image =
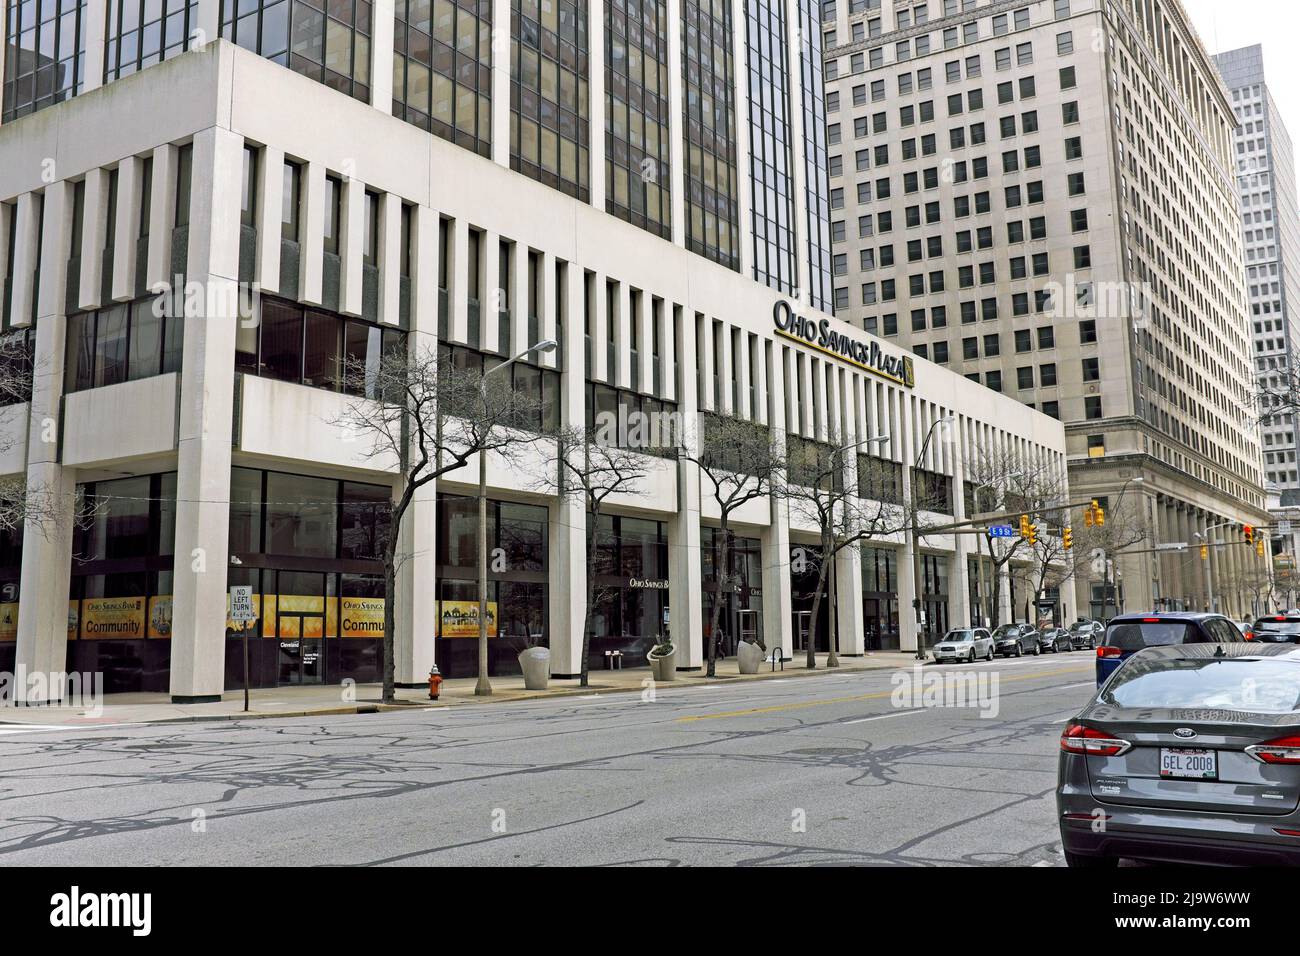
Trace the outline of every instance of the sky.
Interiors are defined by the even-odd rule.
[[[1300,26],[1300,0],[1182,0],[1207,50],[1212,54],[1262,43],[1266,79],[1293,141],[1300,144],[1300,60],[1292,46]]]

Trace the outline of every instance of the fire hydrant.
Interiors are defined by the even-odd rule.
[[[434,664],[429,673],[429,699],[434,700],[439,700],[440,686],[443,680],[438,668]]]

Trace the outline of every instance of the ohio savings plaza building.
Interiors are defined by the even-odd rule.
[[[909,495],[918,448],[936,420],[955,416],[929,443],[920,468],[948,502],[933,523],[964,517],[967,450],[996,444],[1065,471],[1062,423],[830,317],[819,50],[799,51],[794,24],[819,15],[814,4],[559,3],[559,11],[500,0],[456,7],[429,4],[347,3],[347,23],[294,0],[294,37],[327,34],[326,54],[267,36],[289,3],[266,4],[236,23],[209,0],[163,11],[224,38],[261,21],[260,32],[144,53],[147,37],[116,4],[82,3],[69,58],[44,73],[7,5],[5,112],[0,128],[0,274],[5,334],[31,344],[35,370],[30,402],[0,407],[0,471],[50,493],[64,510],[97,504],[86,526],[47,521],[6,535],[0,549],[0,670],[103,672],[107,691],[169,691],[176,701],[205,701],[241,684],[240,626],[250,627],[254,686],[379,678],[384,594],[380,553],[397,472],[339,424],[352,401],[338,381],[338,359],[435,339],[465,364],[496,363],[550,337],[559,348],[511,367],[515,387],[542,399],[550,420],[579,425],[594,411],[698,413],[719,409],[807,439],[890,437],[866,447]],[[492,674],[515,672],[518,636],[543,638],[556,676],[579,672],[585,574],[603,586],[589,655],[594,669],[615,649],[636,665],[669,623],[682,668],[702,666],[718,512],[694,465],[656,456],[640,492],[610,502],[598,555],[585,555],[584,507],[537,490],[537,463],[488,461]],[[400,684],[475,673],[477,462],[423,489],[403,525],[395,669]],[[756,631],[791,656],[806,628],[817,564],[791,557],[818,539],[782,502],[761,499],[733,517],[741,585],[727,598],[728,639]],[[914,647],[912,556],[904,534],[840,552],[836,569],[840,653]],[[973,618],[972,536],[933,535],[923,539],[923,609],[933,632]],[[248,626],[228,620],[229,587],[250,584],[260,619]],[[198,291],[194,318],[154,307],[161,289]],[[438,60],[451,17],[460,37],[457,70]],[[410,79],[433,42],[434,94]],[[241,289],[258,287],[252,320],[237,318]],[[509,42],[488,40],[488,23],[511,24]],[[1023,603],[1003,584],[1001,620]],[[1072,585],[1065,583],[1057,613],[1073,617]]]

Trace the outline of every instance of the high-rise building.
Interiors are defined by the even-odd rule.
[[[964,514],[963,450],[978,432],[1065,476],[1062,424],[832,317],[821,51],[817,7],[806,0],[458,0],[140,4],[86,0],[58,15],[60,0],[6,0],[11,45],[67,36],[78,82],[32,81],[25,65],[5,87],[0,139],[0,300],[6,337],[33,343],[36,372],[29,402],[0,399],[0,473],[51,491],[56,502],[97,504],[84,523],[0,534],[0,669],[105,671],[111,689],[168,690],[179,700],[209,699],[241,673],[238,635],[250,631],[255,685],[376,678],[385,600],[398,601],[397,681],[422,682],[434,662],[447,677],[474,673],[477,600],[477,469],[464,467],[421,489],[406,519],[397,595],[385,594],[377,547],[387,538],[396,467],[341,423],[371,385],[339,379],[341,361],[377,362],[389,349],[433,344],[456,366],[491,370],[545,339],[559,344],[501,371],[541,409],[520,428],[612,421],[620,441],[634,417],[659,435],[689,435],[712,412],[734,413],[769,429],[776,441],[843,441],[847,482],[861,463],[905,496],[918,469],[936,525]],[[546,491],[545,442],[522,464],[488,461],[490,670],[514,671],[517,642],[547,642],[556,676],[581,669],[587,574],[598,583],[589,660],[598,669],[618,651],[633,665],[670,629],[682,668],[702,665],[709,608],[721,600],[726,640],[762,633],[789,657],[807,629],[817,577],[816,529],[776,501],[754,501],[732,519],[738,585],[722,593],[714,572],[718,516],[698,469],[664,448],[649,449],[640,487],[608,503],[589,556],[585,502]],[[840,653],[916,646],[918,614],[932,633],[974,617],[980,582],[968,574],[969,535],[933,535],[915,563],[905,535],[889,534],[835,558]],[[226,620],[229,586],[251,587],[257,622]]]
[[[1300,354],[1300,206],[1297,201],[1295,157],[1292,141],[1266,79],[1262,47],[1255,45],[1218,54],[1213,58],[1231,98],[1231,105],[1238,124],[1234,137],[1234,162],[1243,225],[1246,277],[1252,324],[1254,372],[1262,399],[1287,393],[1295,381],[1293,369]],[[1283,552],[1293,557],[1296,552],[1294,532],[1287,528],[1300,506],[1300,483],[1294,415],[1265,401],[1261,408],[1265,485],[1274,514],[1274,527],[1288,532],[1273,536]]]
[[[1159,607],[1202,608],[1209,602],[1197,535],[1209,535],[1216,606],[1248,614],[1240,582],[1259,569],[1256,554],[1233,529],[1265,521],[1264,477],[1254,410],[1254,374],[1238,202],[1234,104],[1177,0],[828,0],[823,4],[836,314],[993,390],[1010,395],[1066,423],[1072,488],[1147,528],[1145,542],[1127,542],[1112,568],[1077,589],[1081,614]]]

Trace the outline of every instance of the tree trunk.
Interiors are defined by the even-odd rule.
[[[721,519],[721,536],[722,540],[720,560],[715,570],[715,579],[717,583],[717,593],[711,615],[711,623],[709,637],[707,675],[710,679],[716,676],[716,649],[721,610],[723,602],[726,598],[726,589],[730,579],[729,570],[728,513],[724,509]]]
[[[827,565],[827,558],[823,557],[821,562],[811,611],[806,662],[806,667],[811,670],[816,668],[815,651],[822,591],[825,580]]]
[[[581,643],[580,686],[585,687],[589,686],[589,675],[588,660],[590,644],[591,622],[595,591],[593,570],[594,562],[594,552],[599,513],[589,511],[587,517],[589,524],[587,531],[587,565],[585,579],[585,603]]]

